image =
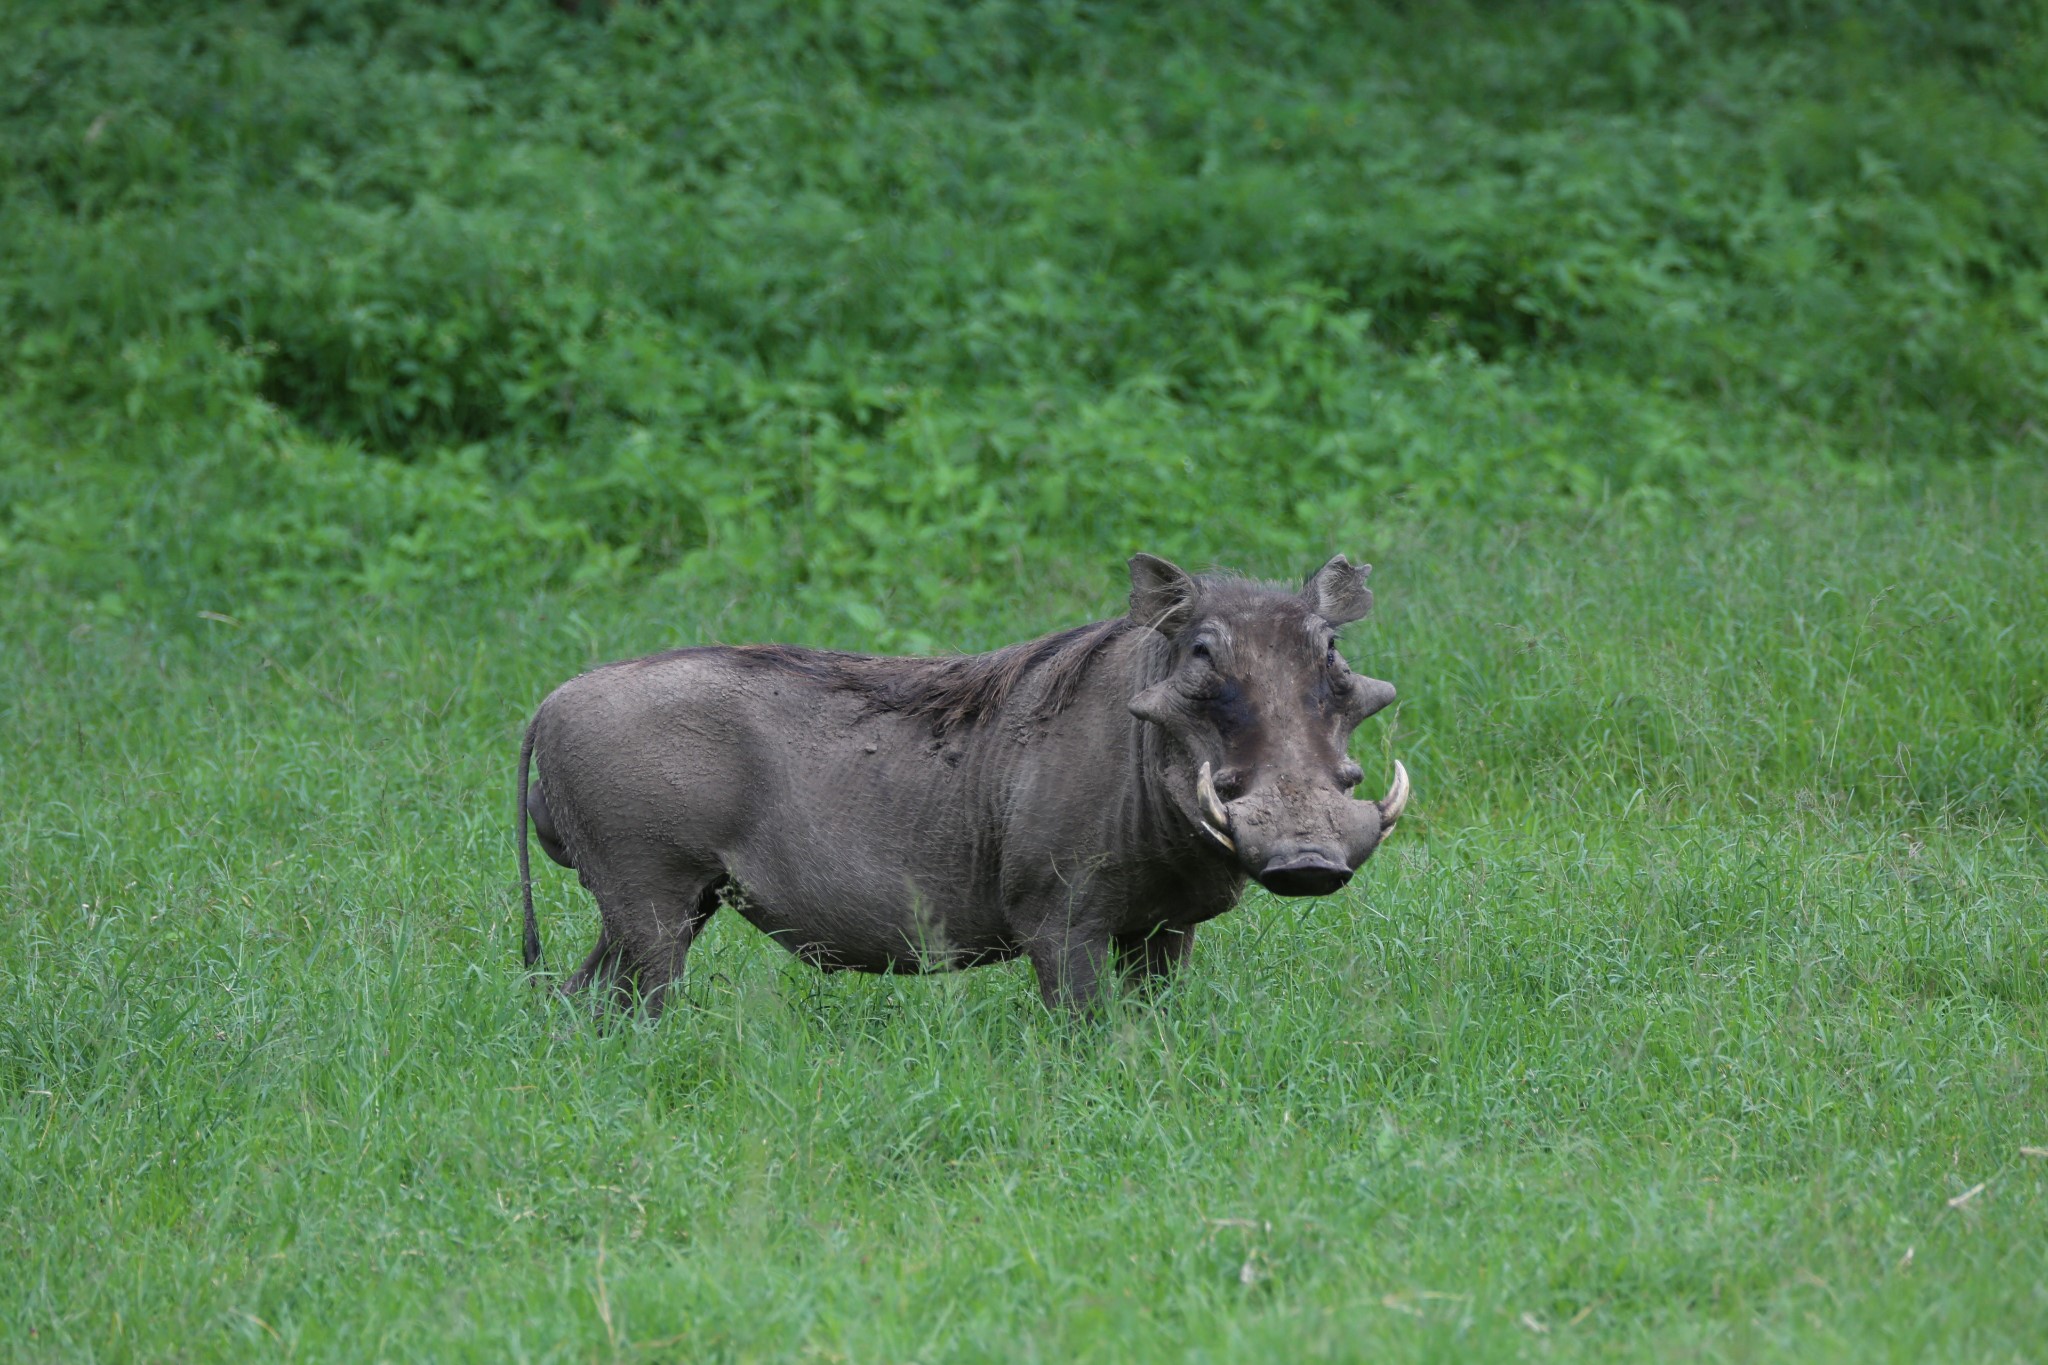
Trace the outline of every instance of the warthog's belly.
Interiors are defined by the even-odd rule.
[[[842,898],[828,905],[782,903],[741,883],[728,897],[728,904],[738,914],[790,952],[822,970],[912,974],[951,970],[1009,960],[1021,955],[1022,947],[1001,935],[961,935],[956,923],[922,908],[914,896],[908,904],[857,903]]]

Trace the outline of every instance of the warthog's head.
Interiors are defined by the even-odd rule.
[[[1369,612],[1373,596],[1364,584],[1370,566],[1354,568],[1340,554],[1317,571],[1298,594],[1238,580],[1193,577],[1165,560],[1141,554],[1132,559],[1131,619],[1167,637],[1167,675],[1130,699],[1131,713],[1164,729],[1185,756],[1170,764],[1166,779],[1174,801],[1222,852],[1280,896],[1326,895],[1342,887],[1400,817],[1410,791],[1405,770],[1397,761],[1391,790],[1383,800],[1358,800],[1349,795],[1364,773],[1346,752],[1349,732],[1395,697],[1392,684],[1353,673],[1336,648],[1337,630]]]

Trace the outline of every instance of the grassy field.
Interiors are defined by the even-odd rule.
[[[608,1034],[524,987],[517,965],[508,817],[518,726],[548,685],[589,661],[707,637],[850,642],[842,617],[774,593],[709,602],[591,591],[412,610],[347,602],[317,631],[174,619],[98,624],[11,602],[0,749],[7,757],[0,1036],[7,1354],[95,1358],[1060,1360],[1637,1356],[2037,1360],[2048,1324],[2048,1147],[2048,759],[2047,480],[1996,471],[1904,489],[1806,488],[1664,525],[1563,514],[1507,526],[1442,516],[1361,529],[1382,608],[1353,634],[1352,658],[1403,687],[1400,707],[1360,733],[1369,774],[1401,754],[1418,781],[1418,813],[1344,896],[1300,904],[1256,894],[1205,933],[1188,973],[1159,1002],[1078,1027],[1046,1015],[1021,964],[926,980],[816,976],[725,915],[693,955],[685,1008]],[[1035,565],[1005,612],[918,623],[951,643],[980,647],[1115,608],[1117,563]],[[540,886],[551,961],[586,947],[595,916],[580,890],[549,868]]]
[[[1887,0],[1095,3],[1091,0],[475,0],[20,0],[0,8],[0,1307],[0,1359],[1046,1360],[1513,1357],[2048,1360],[2048,328],[2048,21],[2032,2]],[[510,841],[516,737],[539,697],[587,664],[694,641],[771,639],[909,654],[987,648],[1120,609],[1127,554],[1299,577],[1336,550],[1379,566],[1347,656],[1402,696],[1355,740],[1372,787],[1404,759],[1417,804],[1350,891],[1313,904],[1249,895],[1161,999],[1079,1026],[1047,1015],[1021,965],[918,980],[816,976],[721,915],[661,1024],[604,1030],[521,979]],[[538,889],[552,964],[589,946],[594,909],[547,864]]]

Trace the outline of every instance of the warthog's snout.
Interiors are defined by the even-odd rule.
[[[1391,789],[1381,800],[1358,800],[1324,791],[1305,796],[1300,784],[1282,781],[1261,792],[1228,803],[1221,799],[1210,764],[1203,763],[1197,775],[1196,796],[1202,827],[1217,845],[1236,857],[1248,873],[1273,894],[1292,897],[1331,895],[1343,887],[1400,819],[1410,796],[1410,782],[1404,765],[1396,761]]]
[[[1255,875],[1260,884],[1276,895],[1294,897],[1330,895],[1343,887],[1353,875],[1352,870],[1341,862],[1312,854],[1292,856],[1270,862]]]

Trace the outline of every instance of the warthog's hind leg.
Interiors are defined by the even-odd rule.
[[[667,1001],[671,987],[682,977],[689,948],[705,924],[718,909],[729,878],[721,874],[700,889],[694,898],[682,901],[688,908],[676,915],[664,914],[656,916],[655,939],[640,950],[637,977],[643,1004],[650,1018],[658,1018]]]
[[[601,1005],[625,1010],[637,999],[650,1017],[659,1017],[673,983],[682,975],[688,951],[698,933],[718,907],[728,878],[720,872],[678,883],[672,879],[659,886],[606,884],[598,894],[602,924],[598,940],[580,967],[561,986],[562,993],[572,995],[595,986]]]
[[[601,997],[609,997],[604,1003],[622,1005],[630,998],[631,988],[626,979],[626,965],[623,952],[607,927],[601,927],[597,941],[583,962],[558,988],[566,996],[573,996],[594,985],[598,987]]]

